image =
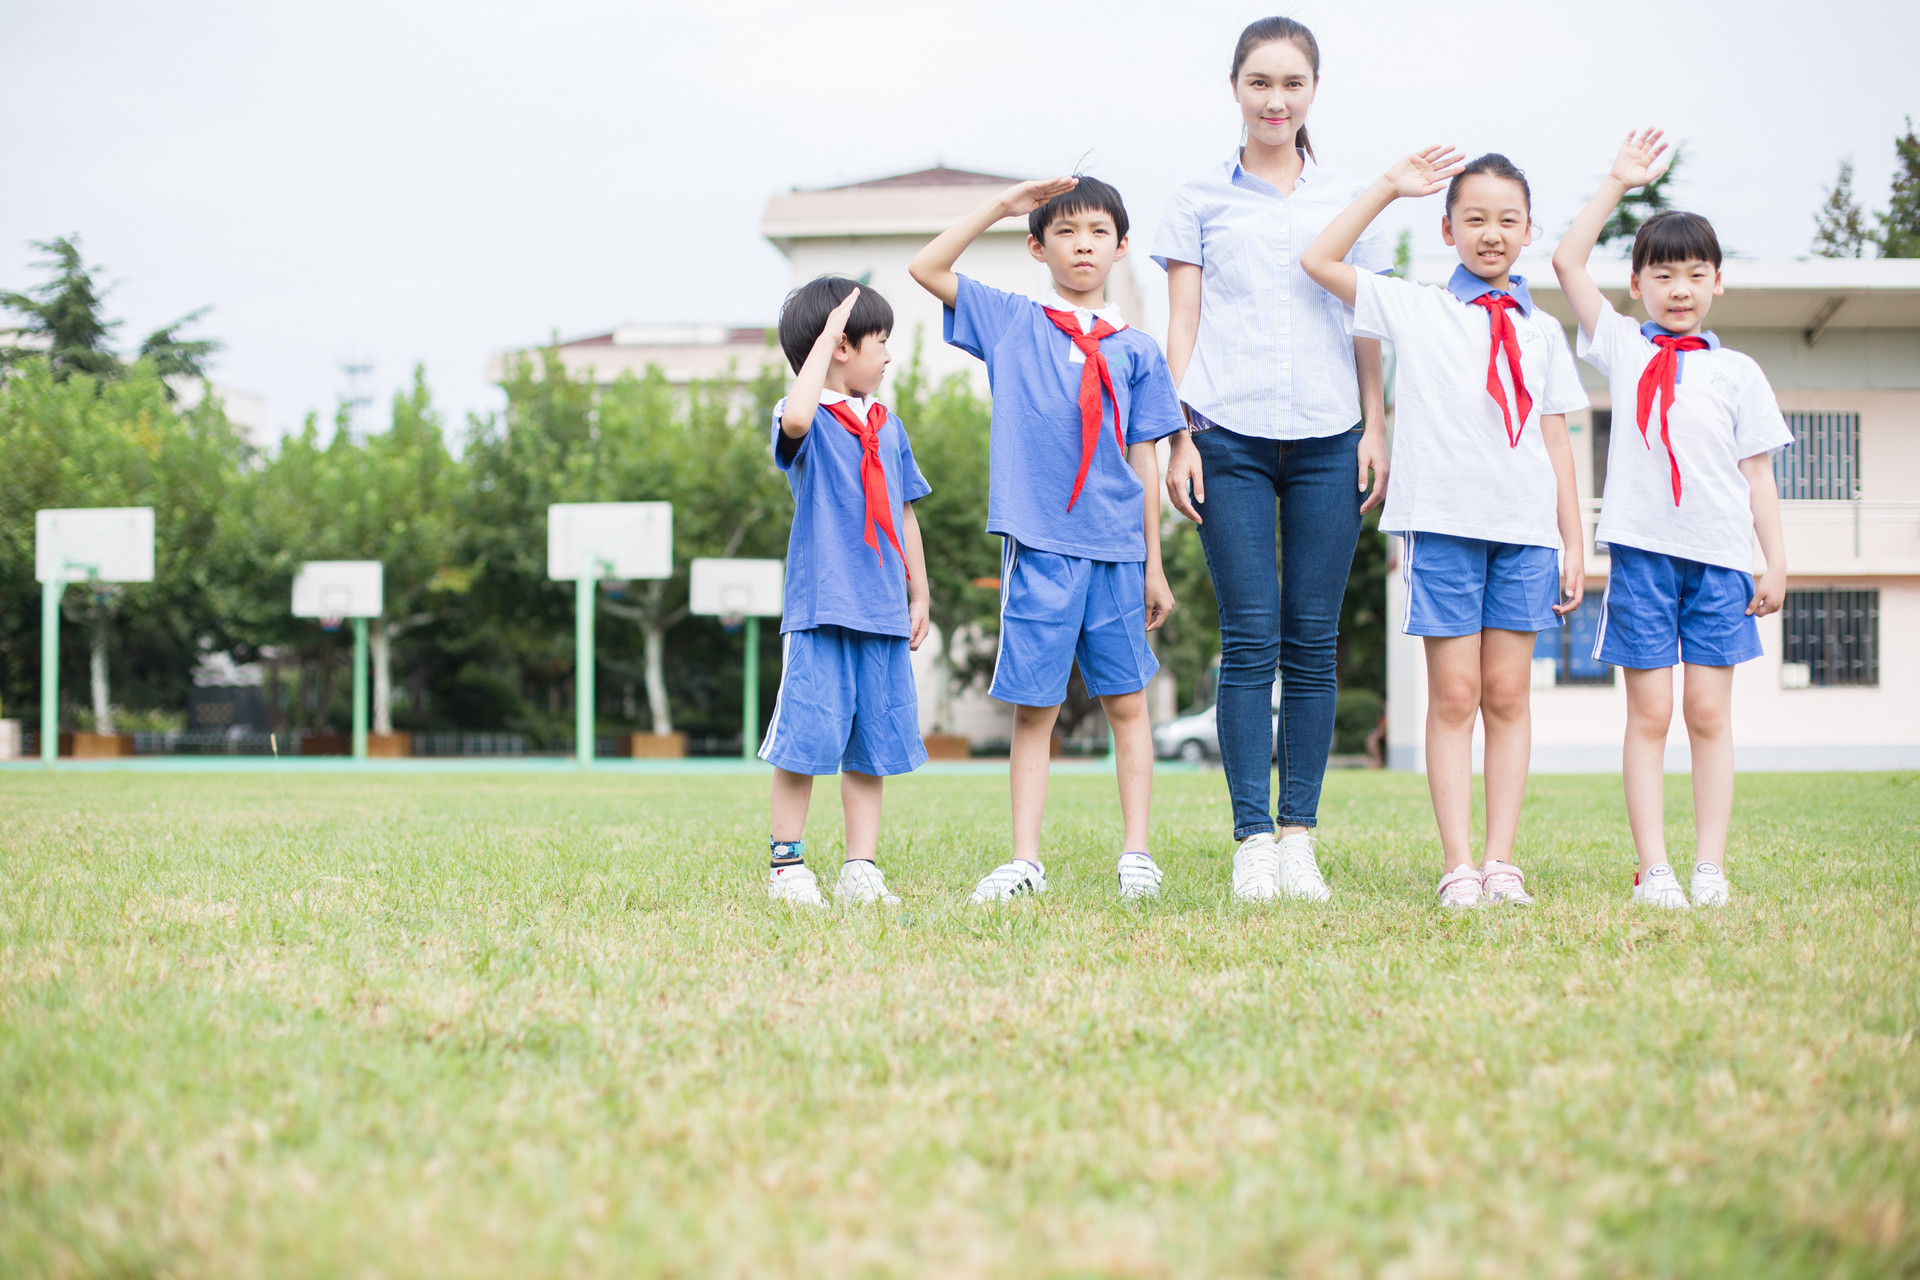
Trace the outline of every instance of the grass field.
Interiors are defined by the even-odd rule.
[[[1218,775],[1162,775],[1155,824],[1169,892],[1145,910],[1114,900],[1112,782],[1084,775],[1056,780],[1049,897],[982,912],[960,900],[1005,849],[1004,779],[926,776],[893,783],[881,855],[904,908],[812,916],[764,900],[764,781],[756,778],[9,775],[0,819],[0,1276],[1382,1275],[1395,1277],[1920,1275],[1920,776],[1743,777],[1729,861],[1737,902],[1719,914],[1647,915],[1625,902],[1632,861],[1615,779],[1535,780],[1519,850],[1539,906],[1445,916],[1430,903],[1439,855],[1420,778],[1336,773],[1323,806],[1322,859],[1337,896],[1329,908],[1229,904],[1226,794]],[[816,869],[837,861],[837,803],[827,791],[808,842]],[[1686,824],[1686,780],[1674,778],[1669,809]]]

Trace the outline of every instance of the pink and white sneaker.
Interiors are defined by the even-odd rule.
[[[1524,889],[1524,874],[1518,867],[1510,863],[1495,860],[1485,863],[1481,869],[1482,897],[1487,904],[1533,905],[1534,900]]]
[[[1478,907],[1483,901],[1481,871],[1470,865],[1465,865],[1443,875],[1438,886],[1439,905],[1445,908],[1461,909]]]

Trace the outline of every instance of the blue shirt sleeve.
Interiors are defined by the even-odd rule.
[[[896,417],[894,421],[900,428],[899,481],[903,502],[913,503],[930,494],[932,490],[917,465],[906,430]]]
[[[1127,440],[1131,444],[1157,440],[1183,428],[1185,424],[1176,389],[1171,378],[1170,370],[1160,349],[1148,339],[1146,356],[1135,361],[1135,370],[1130,387],[1130,406]]]
[[[772,442],[776,466],[782,473],[791,469],[811,435],[811,429],[807,434],[797,438],[786,436],[781,425],[786,401],[784,397],[775,406],[772,416]]]
[[[1033,305],[1029,299],[997,290],[961,274],[954,307],[943,308],[943,336],[945,341],[984,361],[1007,329],[1024,310]]]
[[[1199,213],[1189,188],[1183,187],[1176,190],[1169,199],[1152,246],[1151,259],[1167,270],[1169,261],[1177,261],[1204,266],[1202,251],[1203,237]]]

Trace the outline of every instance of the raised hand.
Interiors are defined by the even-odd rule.
[[[838,339],[844,334],[852,310],[861,293],[861,289],[856,287],[832,309],[824,322],[822,332],[817,342],[825,342],[829,347],[837,345]]]
[[[1008,189],[1000,195],[1000,202],[1007,216],[1015,216],[1032,212],[1052,199],[1073,189],[1077,184],[1077,179],[1072,177],[1057,177],[1051,179],[1026,181]]]
[[[1385,174],[1385,181],[1392,185],[1396,196],[1403,198],[1421,198],[1440,192],[1450,179],[1464,169],[1464,155],[1450,145],[1441,146],[1435,145],[1412,153],[1395,163]]]
[[[1648,128],[1637,133],[1630,131],[1610,170],[1610,176],[1629,190],[1652,182],[1665,172],[1671,162],[1655,165],[1661,155],[1669,149],[1663,140],[1663,130]]]

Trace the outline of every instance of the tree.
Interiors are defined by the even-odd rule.
[[[162,378],[204,379],[206,362],[225,348],[220,340],[211,338],[187,339],[179,336],[179,330],[199,321],[209,308],[202,307],[150,334],[140,345],[139,354],[142,359],[150,360]],[[169,385],[170,398],[175,394]]]
[[[1874,239],[1866,224],[1866,217],[1856,202],[1852,188],[1853,166],[1849,158],[1841,160],[1834,186],[1827,191],[1827,197],[1816,217],[1816,232],[1813,242],[1813,252],[1818,256],[1833,258],[1861,258]]]
[[[1637,191],[1628,193],[1620,202],[1604,226],[1597,242],[1598,247],[1620,241],[1631,243],[1644,223],[1657,214],[1668,210],[1673,206],[1669,192],[1682,163],[1684,149],[1676,144],[1666,170]]]
[[[1891,184],[1889,209],[1878,216],[1879,228],[1876,240],[1882,256],[1900,258],[1920,257],[1920,137],[1916,136],[1910,116],[1905,135],[1895,139],[1896,165]]]
[[[77,373],[100,378],[119,378],[123,369],[108,340],[119,322],[105,320],[101,314],[102,293],[93,282],[93,271],[84,264],[76,235],[29,243],[49,256],[36,265],[53,272],[52,278],[29,293],[0,291],[0,306],[25,318],[24,332],[40,340],[37,346],[16,346],[0,350],[0,363],[12,364],[34,354],[45,354],[56,379],[62,381]]]

